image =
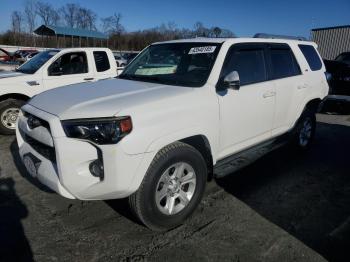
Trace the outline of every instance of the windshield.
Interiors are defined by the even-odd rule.
[[[339,55],[335,60],[341,62],[345,63],[349,65],[350,65],[350,53],[343,53]]]
[[[43,65],[51,58],[56,55],[59,51],[60,50],[49,50],[51,51],[47,51],[41,52],[34,56],[32,59],[25,63],[16,70],[18,72],[20,72],[28,74],[33,74]]]
[[[161,44],[151,45],[146,49],[128,65],[119,78],[140,81],[144,81],[172,85],[179,85],[193,87],[199,87],[204,85],[208,78],[218,53],[221,45],[216,43],[170,43],[168,44]]]

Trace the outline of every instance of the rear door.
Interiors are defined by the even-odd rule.
[[[272,129],[272,136],[274,136],[283,133],[290,128],[294,119],[295,113],[298,109],[300,97],[304,95],[304,93],[307,88],[307,83],[304,82],[300,67],[289,45],[287,44],[272,44],[268,44],[267,53],[267,59],[269,71],[269,82],[275,86],[276,96],[275,112]]]
[[[89,66],[86,52],[82,51],[75,52],[64,53],[53,62],[44,72],[43,79],[44,87],[47,89],[78,83],[89,81],[93,80],[93,74],[92,70]]]
[[[117,74],[116,70],[116,66],[111,65],[111,61],[115,63],[113,57],[111,58],[106,51],[102,51],[98,50],[94,51],[93,52],[93,60],[95,75],[95,80],[104,79],[105,79],[116,76]]]

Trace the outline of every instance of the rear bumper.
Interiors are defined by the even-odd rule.
[[[49,124],[49,128],[39,127],[30,129],[27,123],[27,116],[20,114],[16,132],[20,155],[22,159],[26,154],[30,153],[40,160],[41,162],[37,169],[37,176],[38,180],[59,194],[65,197],[86,200],[97,200],[121,198],[126,197],[135,192],[140,184],[147,169],[149,163],[152,159],[149,154],[141,154],[131,155],[124,152],[119,144],[98,146],[88,142],[66,137],[58,117],[37,109],[29,105],[25,105],[22,110],[45,121]],[[104,170],[104,174],[103,178],[97,177],[92,175],[89,167],[91,162],[97,159],[103,162]],[[55,156],[51,157],[32,143],[28,140],[27,136],[39,142],[39,147],[54,151]]]

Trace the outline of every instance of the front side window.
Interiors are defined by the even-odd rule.
[[[106,52],[102,51],[95,51],[93,52],[96,68],[97,72],[102,72],[106,71],[110,69],[110,66],[108,56]]]
[[[322,63],[318,54],[314,47],[310,45],[299,45],[299,47],[307,61],[309,66],[312,71],[316,71],[321,69],[322,67]]]
[[[237,71],[239,75],[241,85],[246,85],[261,82],[267,80],[267,75],[264,57],[264,48],[251,48],[245,47],[247,48],[235,48],[231,49],[226,61],[220,77],[224,77],[228,74],[233,71]]]
[[[298,64],[290,47],[284,46],[271,46],[270,48],[271,70],[271,79],[276,79],[294,76],[301,74],[300,68]]]
[[[18,72],[20,72],[28,74],[33,74],[40,68],[50,59],[54,56],[60,51],[58,50],[52,50],[48,51],[45,51],[41,52],[36,55],[29,61],[25,63],[16,70]]]
[[[119,78],[140,81],[144,81],[172,85],[177,85],[193,87],[198,87],[202,86],[206,83],[219,51],[221,44],[215,43],[170,43],[166,44],[160,44],[152,45],[147,48],[130,63],[119,77]]]
[[[50,66],[48,70],[48,75],[51,76],[67,75],[88,73],[88,66],[86,54],[85,52],[71,52],[73,53],[68,53],[63,55],[60,57],[51,65]],[[36,56],[32,59],[34,59],[38,56]]]

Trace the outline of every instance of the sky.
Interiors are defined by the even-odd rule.
[[[155,27],[163,23],[173,22],[179,27],[192,28],[197,21],[201,21],[207,27],[217,26],[231,30],[238,36],[253,36],[256,32],[265,33],[291,35],[295,35],[309,37],[311,28],[325,27],[341,25],[350,25],[350,0],[292,0],[288,1],[280,0],[228,0],[224,1],[220,0],[189,0],[185,1],[181,0],[126,0],[122,1],[116,0],[46,0],[57,8],[66,3],[77,3],[96,12],[99,18],[106,17],[116,13],[122,13],[122,23],[127,31],[133,31]],[[10,28],[11,11],[24,9],[25,0],[0,0],[0,33]]]

